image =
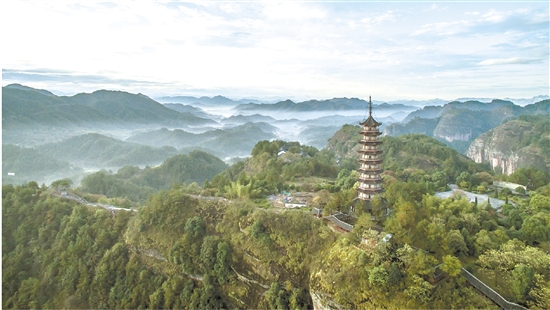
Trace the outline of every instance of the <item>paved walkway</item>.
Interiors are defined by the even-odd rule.
[[[442,192],[438,192],[434,195],[442,199],[448,198],[454,195],[461,195],[467,198],[470,202],[474,202],[477,196],[478,204],[486,203],[489,198],[489,196],[485,194],[477,194],[469,192],[459,189],[457,185],[453,184],[448,185],[451,189],[450,191]],[[504,202],[506,201],[490,197],[490,204],[495,210],[499,208],[506,203]]]

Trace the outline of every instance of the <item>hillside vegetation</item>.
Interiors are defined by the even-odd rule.
[[[80,126],[97,125],[112,123],[140,123],[145,124],[149,123],[164,124],[198,125],[212,122],[195,116],[189,113],[180,113],[168,108],[144,95],[115,91],[98,90],[90,94],[84,93],[69,97],[60,97],[47,92],[14,84],[2,87],[2,112],[3,128],[12,129],[19,127],[38,125],[57,126]]]
[[[503,121],[512,119],[520,115],[530,115],[535,114],[550,115],[550,100],[545,100],[522,107],[515,105],[511,101],[494,100],[489,103],[484,103],[476,101],[456,102],[451,102],[440,107],[428,106],[411,113],[400,123],[392,124],[384,128],[385,135],[398,136],[403,134],[416,133],[421,133],[435,138],[454,148],[461,153],[465,153],[472,141],[485,132],[503,123]]]
[[[67,161],[82,167],[106,168],[115,167],[121,167],[127,165],[157,165],[167,158],[179,154],[176,149],[168,146],[160,148],[154,148],[147,146],[122,141],[99,134],[95,133],[90,133],[83,135],[75,136],[60,142],[47,144],[36,147],[39,152],[50,155],[61,160]]]
[[[51,182],[62,178],[76,176],[84,171],[80,168],[76,167],[68,162],[49,154],[44,153],[32,148],[24,148],[10,144],[2,144],[2,184],[20,184],[32,181],[37,181],[49,184]],[[14,175],[7,175],[12,172]]]
[[[151,194],[161,189],[167,189],[176,184],[190,184],[195,183],[202,184],[227,168],[226,164],[218,158],[201,151],[193,151],[188,154],[182,154],[174,156],[166,160],[159,167],[146,167],[142,169],[138,167],[126,166],[118,170],[117,173],[113,174],[104,170],[91,174],[83,178],[82,182],[81,190],[86,193],[104,195],[110,198],[121,197],[125,197],[135,202],[143,202]]]
[[[455,182],[462,172],[473,174],[484,172],[488,173],[491,169],[486,165],[476,164],[465,156],[436,139],[420,134],[407,134],[396,137],[388,136],[381,137],[383,154],[381,156],[386,174],[397,176],[403,179],[413,178],[417,181],[430,182],[436,174],[445,179],[439,181],[451,183]],[[328,142],[327,149],[333,152],[344,161],[355,165],[354,168],[358,168],[356,161],[358,158],[360,126],[344,125]]]
[[[467,152],[467,156],[478,162],[490,162],[493,168],[505,174],[510,174],[514,172],[519,168],[535,168],[550,173],[550,120],[547,115],[522,115],[516,119],[507,122],[481,135],[472,143]]]
[[[242,156],[247,156],[258,141],[275,138],[276,128],[266,123],[253,123],[249,122],[244,124],[229,128],[211,130],[198,134],[191,133],[180,129],[169,130],[165,128],[136,134],[128,138],[127,141],[156,147],[171,146],[179,149],[192,147],[207,150],[211,153],[221,157]]]

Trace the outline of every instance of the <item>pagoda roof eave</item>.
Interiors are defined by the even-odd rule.
[[[378,122],[371,116],[373,115],[369,115],[369,117],[365,120],[360,123],[360,125],[370,127],[377,127],[383,124]]]

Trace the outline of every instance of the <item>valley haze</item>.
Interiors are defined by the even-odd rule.
[[[120,91],[100,90],[68,96],[58,96],[46,89],[36,89],[20,84],[11,84],[2,88],[3,148],[3,182],[13,181],[19,183],[35,179],[49,184],[62,176],[73,178],[76,184],[85,174],[103,169],[115,171],[124,166],[158,166],[168,158],[180,154],[186,154],[196,149],[210,153],[228,162],[233,162],[235,158],[247,158],[256,143],[262,140],[276,140],[295,141],[321,149],[327,147],[327,140],[345,124],[356,125],[367,116],[368,101],[357,98],[337,98],[296,102],[285,100],[273,103],[249,102],[222,97],[164,96],[154,100],[144,95]],[[439,139],[463,153],[477,136],[517,114],[544,113],[548,96],[537,96],[529,99],[489,100],[446,101],[439,99],[420,101],[403,100],[386,102],[373,99],[373,114],[381,123],[384,134],[422,133]],[[462,122],[456,122],[446,114],[476,119],[482,112],[496,115],[477,120],[478,127]],[[33,161],[46,162],[45,171],[28,165]],[[419,126],[418,121],[427,123]]]

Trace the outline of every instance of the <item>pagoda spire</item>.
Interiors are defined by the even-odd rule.
[[[372,107],[371,96],[369,96],[369,117],[373,116],[372,115]]]

